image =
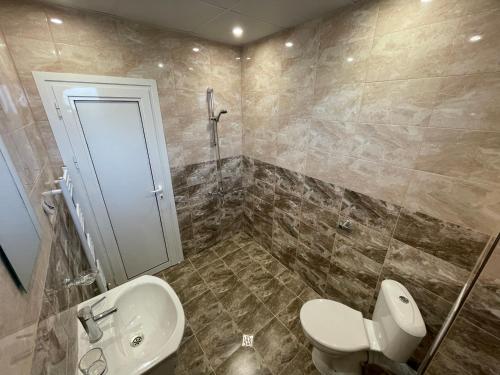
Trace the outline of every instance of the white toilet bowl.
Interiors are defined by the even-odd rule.
[[[405,287],[396,281],[390,280],[383,280],[372,320],[364,319],[360,312],[336,301],[321,299],[312,300],[303,305],[300,312],[300,319],[305,334],[313,346],[312,359],[319,372],[324,375],[337,374],[354,375],[361,374],[361,363],[368,361],[368,351],[380,352],[390,359],[399,362],[405,362],[416,348],[426,333],[425,325],[415,302]]]

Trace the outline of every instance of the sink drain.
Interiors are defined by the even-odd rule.
[[[142,343],[144,339],[144,335],[143,334],[139,334],[132,337],[130,341],[130,345],[133,347],[137,347],[138,346]]]

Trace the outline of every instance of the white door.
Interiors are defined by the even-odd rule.
[[[182,255],[163,131],[158,108],[154,107],[151,86],[145,87],[136,84],[128,85],[112,83],[65,82],[50,80],[50,87],[55,105],[59,110],[58,117],[65,127],[66,142],[62,151],[64,162],[72,165],[80,175],[105,248],[111,261],[111,268],[116,272],[116,268],[128,279],[147,273],[154,273],[181,260]],[[116,266],[117,261],[122,267]]]

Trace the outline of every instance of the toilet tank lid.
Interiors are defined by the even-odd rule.
[[[381,292],[388,308],[393,318],[400,328],[408,334],[420,338],[426,336],[426,327],[417,305],[415,301],[407,289],[400,283],[394,280],[389,280],[387,279],[381,282]]]

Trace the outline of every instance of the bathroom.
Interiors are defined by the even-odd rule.
[[[93,347],[110,374],[419,374],[498,374],[500,370],[500,177],[500,4],[499,0],[323,0],[312,2],[296,0],[86,0],[0,0],[0,337],[0,374],[85,374],[81,361]],[[392,315],[413,313],[395,318],[398,336],[381,345],[368,327],[377,327],[384,301]],[[404,355],[391,355],[385,344],[398,347]],[[125,323],[134,317],[141,330]],[[387,298],[399,286],[396,300]]]

